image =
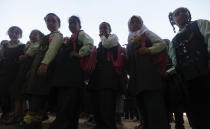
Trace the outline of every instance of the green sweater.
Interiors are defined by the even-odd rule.
[[[94,41],[88,34],[83,31],[80,31],[78,37],[78,43],[81,44],[82,44],[82,46],[79,51],[79,55],[82,57],[89,55],[93,47]]]
[[[49,65],[51,63],[56,56],[60,48],[64,42],[63,39],[63,35],[59,32],[54,32],[54,35],[50,43],[49,42],[49,47],[45,54],[44,59],[40,62],[47,65]]]
[[[36,43],[32,43],[27,49],[25,53],[27,55],[31,57],[35,55],[38,51],[40,46],[40,43],[38,42],[34,42]]]
[[[150,42],[151,40],[152,46],[148,48],[152,54],[156,54],[160,52],[165,48],[166,48],[167,44],[166,45],[165,41],[162,40],[159,36],[154,33],[150,31],[146,31],[145,34],[148,39],[149,37]]]

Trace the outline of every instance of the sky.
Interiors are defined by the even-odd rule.
[[[148,29],[149,29],[164,39],[166,38],[171,40],[175,34],[169,22],[168,18],[168,14],[174,10],[179,7],[187,7],[190,11],[192,16],[192,20],[203,19],[210,20],[210,0],[145,0],[0,0],[0,40],[9,40],[7,32],[10,26],[19,26],[23,31],[23,35],[20,41],[25,44],[29,39],[30,32],[34,29],[38,29],[45,34],[49,34],[48,30],[45,23],[44,18],[48,13],[55,13],[60,17],[61,21],[61,26],[59,30],[63,35],[65,37],[70,37],[71,33],[68,28],[68,19],[71,15],[75,15],[80,17],[81,21],[82,29],[91,36],[94,40],[94,44],[96,45],[100,42],[99,33],[99,27],[100,23],[105,21],[110,23],[112,29],[112,33],[114,33],[118,36],[120,44],[126,44],[128,35],[128,22],[129,18],[133,15],[137,15],[141,16],[144,22]],[[177,26],[175,30],[178,30]]]

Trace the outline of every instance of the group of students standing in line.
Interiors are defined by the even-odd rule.
[[[22,35],[22,31],[19,27],[15,26],[9,28],[8,33],[10,41],[2,43],[0,50],[0,93],[3,116],[11,109],[5,107],[11,102],[14,107],[14,113],[13,120],[24,120],[24,125],[15,128],[32,129],[38,129],[42,128],[41,123],[50,92],[54,90],[57,94],[55,98],[57,102],[56,119],[50,124],[49,129],[77,129],[81,103],[81,90],[84,85],[84,73],[81,68],[80,61],[91,53],[94,47],[94,41],[85,31],[81,30],[81,23],[79,17],[73,15],[69,19],[69,29],[72,33],[71,38],[64,38],[59,29],[61,22],[57,14],[49,13],[44,19],[50,34],[44,35],[38,30],[33,30],[30,35],[30,39],[31,45],[27,47],[19,41]],[[111,33],[111,25],[106,22],[102,22],[99,26],[99,35],[101,40],[96,51],[97,55],[97,62],[94,70],[91,74],[87,88],[92,95],[94,108],[93,112],[96,120],[96,129],[116,129],[115,119],[116,99],[118,95],[126,92],[130,95],[135,97],[144,121],[143,129],[169,129],[167,114],[163,92],[163,77],[165,73],[164,68],[158,69],[157,58],[160,53],[167,53],[167,43],[145,26],[141,17],[133,15],[128,22],[129,33],[128,42],[126,49],[119,44],[117,35]],[[204,129],[208,128],[208,121],[210,120],[209,95],[209,75],[210,61],[209,57],[210,51],[210,22],[206,20],[191,21],[191,16],[188,9],[182,7],[169,14],[170,24],[179,26],[179,32],[173,39],[169,46],[169,53],[177,73],[180,75],[185,85],[187,100],[185,108],[186,112],[190,115],[193,129]],[[30,105],[29,110],[23,117],[21,113],[23,95],[28,97]],[[125,78],[128,78],[128,84],[125,84]],[[8,100],[12,98],[12,101]]]

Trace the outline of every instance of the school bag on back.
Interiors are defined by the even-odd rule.
[[[96,48],[94,45],[93,47],[90,54],[87,56],[81,58],[80,61],[80,66],[83,71],[85,75],[85,78],[88,78],[94,70],[95,69],[96,61],[97,61],[96,59],[97,51],[96,53]],[[78,32],[72,36],[71,40],[72,40],[74,52],[76,52],[76,43],[78,36],[79,32]]]
[[[165,48],[164,50],[163,50],[159,53],[152,56],[152,60],[157,69],[157,70],[160,74],[162,76],[164,75],[166,71],[167,59],[167,52]],[[141,39],[142,43],[142,47],[146,47],[146,38],[145,34],[143,34]]]

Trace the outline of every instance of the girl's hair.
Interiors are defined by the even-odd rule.
[[[56,17],[59,24],[59,28],[61,24],[60,18],[55,14],[53,13],[48,13],[44,18],[45,22],[47,19],[47,17],[51,15]]]
[[[79,23],[80,30],[81,28],[81,22],[79,17],[74,15],[73,14],[70,18],[69,16],[69,21],[72,17],[73,18]]]
[[[34,31],[35,31],[39,33],[39,37],[41,38],[45,36],[44,35],[40,30],[34,29],[36,30],[32,30],[31,33]]]
[[[15,29],[20,33],[20,34],[22,38],[22,29],[20,27],[16,26],[13,26],[9,28],[7,33],[9,34],[11,31]]]
[[[174,24],[173,16],[175,11],[172,13],[171,11],[168,16],[169,18],[170,23],[173,28],[174,33],[176,33],[174,25],[175,23]],[[192,18],[191,19],[191,14],[189,10],[187,8],[181,7],[179,8],[178,8],[175,10],[182,8],[184,8],[187,12],[189,15],[188,20],[188,24],[190,22]]]
[[[111,25],[107,22],[103,22],[99,25],[101,26],[103,24],[107,25],[111,33],[111,30],[112,32]]]
[[[36,30],[32,30],[31,32],[36,31],[39,33],[40,38],[44,37],[44,35],[40,30],[34,29]]]
[[[171,11],[168,16],[169,18],[170,23],[173,28],[174,33],[176,33],[176,31],[174,25],[175,24],[173,20],[173,13]]]

